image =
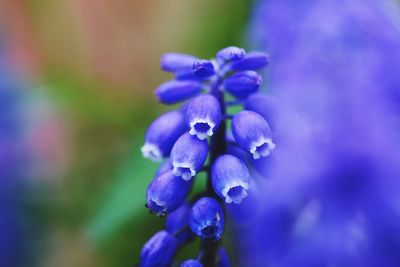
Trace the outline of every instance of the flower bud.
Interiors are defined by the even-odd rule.
[[[168,215],[165,222],[165,228],[169,233],[174,234],[178,241],[180,245],[184,244],[188,242],[193,238],[193,234],[189,228],[189,216],[191,207],[188,203],[184,203],[176,210]]]
[[[203,239],[207,239],[216,240],[220,239],[223,233],[224,229],[224,218],[223,211],[219,203],[215,199],[208,197],[203,197],[194,204],[191,210],[189,218],[189,225],[192,231],[197,235]]]
[[[173,171],[174,175],[179,176],[183,179],[187,181],[191,180],[192,177],[196,175],[197,171],[202,168],[206,160],[208,153],[209,148],[207,140],[200,140],[196,137],[186,133],[179,138],[174,145],[171,151],[171,160],[173,167]]]
[[[201,83],[191,80],[183,80],[181,81],[173,80],[164,83],[159,86],[155,91],[155,95],[158,101],[167,104],[173,104],[181,101],[186,100],[200,93],[202,89]]]
[[[214,67],[212,62],[208,60],[196,60],[193,65],[193,72],[196,76],[204,78],[207,77],[209,77],[215,74],[215,72]]]
[[[205,140],[208,136],[212,136],[217,129],[221,121],[221,109],[220,105],[218,101],[214,96],[210,95],[202,95],[193,99],[189,104],[186,110],[186,121],[187,127],[191,130],[188,132],[192,135],[196,135],[200,140]]]
[[[171,171],[167,171],[158,176],[154,178],[148,187],[146,197],[147,201],[146,205],[152,213],[161,216],[174,211],[183,204],[190,189],[192,183],[179,178],[174,175]]]
[[[220,247],[218,251],[217,267],[230,267],[233,265],[230,262],[229,257],[226,251],[223,247]]]
[[[245,164],[241,160],[234,156],[230,155],[222,155],[217,158],[212,167],[211,175],[212,179],[212,184],[215,192],[219,196],[228,204],[233,202],[237,204],[241,203],[243,199],[247,197],[250,181],[250,175],[248,170]]]
[[[262,52],[252,52],[247,54],[240,60],[232,62],[231,66],[230,67],[231,70],[241,71],[246,70],[256,70],[264,67],[268,65],[269,61],[269,55]]]
[[[197,58],[191,55],[178,53],[165,53],[161,58],[160,63],[162,70],[169,72],[173,72],[186,68],[192,68],[193,64],[196,59]]]
[[[176,252],[178,246],[178,242],[172,235],[165,231],[158,231],[152,238],[146,242],[141,251],[140,263],[139,267],[166,267],[170,265]]]
[[[242,59],[245,55],[246,53],[244,49],[242,48],[237,47],[233,46],[229,46],[229,47],[224,48],[219,51],[216,56],[219,63],[221,63],[225,61],[234,61]]]
[[[196,80],[200,81],[204,79],[203,78],[196,75],[193,71],[193,67],[192,66],[189,68],[184,68],[175,72],[174,71],[174,76],[176,80]]]
[[[272,141],[272,137],[271,130],[266,120],[258,114],[252,111],[242,111],[235,115],[232,121],[232,132],[236,141],[240,147],[246,151],[251,153],[254,159],[258,159],[262,156],[265,157],[269,155],[271,150],[275,149],[275,145]]]
[[[181,267],[203,267],[203,266],[200,262],[196,260],[190,259],[191,260],[187,260],[181,264]]]
[[[261,84],[262,80],[261,75],[254,71],[245,71],[239,72],[234,74],[226,79],[224,81],[223,85],[226,91],[227,91],[235,97],[239,99],[243,99],[247,98],[251,94],[257,92]]]
[[[148,128],[145,135],[145,143],[141,149],[143,156],[150,159],[154,161],[161,161],[162,158],[169,156],[171,150],[174,144],[179,137],[184,133],[186,129],[185,127],[184,116],[181,112],[175,111],[172,111],[165,113],[155,120]]]

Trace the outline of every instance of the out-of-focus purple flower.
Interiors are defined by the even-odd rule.
[[[141,253],[140,262],[140,267],[165,267],[170,266],[177,249],[178,243],[174,236],[165,231],[159,231],[149,240],[145,244],[142,249]]]
[[[223,211],[219,203],[215,199],[208,197],[203,197],[194,204],[191,210],[189,220],[189,225],[193,232],[202,238],[205,239],[217,240],[221,238],[224,230],[224,216]]]
[[[263,203],[257,219],[248,227],[239,226],[234,229],[239,233],[237,246],[243,266],[274,266],[278,267],[301,266],[397,266],[400,261],[400,227],[399,222],[400,178],[400,122],[399,95],[400,73],[394,70],[400,69],[400,12],[394,1],[362,1],[358,0],[342,2],[317,0],[308,1],[280,0],[260,0],[255,7],[251,30],[252,41],[263,51],[268,51],[273,59],[267,78],[268,95],[279,100],[279,113],[269,112],[266,103],[265,115],[270,116],[279,131],[279,142],[272,161],[258,167],[256,171],[268,177],[264,180],[260,179],[260,195],[259,203]]]
[[[24,89],[20,78],[13,69],[8,58],[6,48],[3,37],[0,33],[0,266],[27,266],[32,259],[28,253],[29,247],[36,241],[28,231],[27,224],[30,218],[26,212],[25,200],[26,198],[27,179],[30,168],[30,163],[29,159],[31,153],[24,141],[25,134],[24,129],[26,126],[23,115],[24,101]],[[30,224],[32,230],[37,231],[35,224]]]
[[[148,128],[145,135],[145,143],[141,149],[143,156],[150,159],[154,161],[161,161],[163,157],[167,157],[170,153],[173,146],[177,139],[184,133],[186,129],[184,125],[184,116],[181,112],[177,111],[171,111],[162,115],[153,122]]]
[[[192,135],[196,135],[200,140],[203,140],[210,136],[214,134],[218,128],[222,118],[220,105],[218,101],[214,96],[210,95],[202,95],[193,99],[189,104],[186,110],[186,121],[187,127],[191,130],[188,132]]]
[[[179,206],[183,204],[186,198],[191,186],[191,181],[186,181],[175,176],[172,172],[172,170],[169,171],[165,172],[160,175],[155,177],[148,187],[146,197],[147,195],[147,201],[146,205],[150,211],[158,215],[163,215],[175,211]]]
[[[174,145],[171,152],[171,159],[173,167],[173,171],[174,175],[179,176],[183,179],[187,181],[191,180],[196,174],[203,166],[206,160],[208,153],[209,146],[207,140],[200,140],[195,136],[193,136],[188,133],[186,133],[179,138]]]

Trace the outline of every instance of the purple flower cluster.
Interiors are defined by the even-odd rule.
[[[268,93],[279,103],[279,113],[270,110],[265,98],[265,108],[258,113],[270,116],[275,140],[279,145],[270,158],[255,161],[254,165],[266,178],[260,189],[264,193],[258,200],[262,205],[257,218],[250,227],[238,226],[235,230],[240,241],[235,243],[241,255],[241,266],[263,267],[310,266],[340,266],[391,267],[400,266],[400,74],[400,11],[395,1],[356,0],[342,1],[313,0],[307,1],[284,0],[260,0],[256,6],[251,28],[251,37],[258,48],[270,52],[272,63],[268,73]],[[255,99],[249,107],[260,100]]]
[[[210,60],[200,59],[190,55],[174,53],[165,54],[161,59],[161,69],[173,74],[175,79],[164,83],[156,89],[155,94],[159,102],[166,104],[173,104],[185,101],[179,110],[167,112],[155,120],[147,130],[142,150],[143,156],[155,161],[163,161],[147,190],[146,205],[150,212],[159,216],[168,215],[165,224],[165,230],[158,232],[143,246],[140,267],[169,266],[172,262],[175,254],[179,248],[192,240],[195,234],[202,239],[201,248],[196,260],[185,261],[181,266],[189,267],[206,266],[230,266],[226,252],[220,245],[225,223],[223,203],[238,206],[246,199],[252,199],[253,184],[251,174],[246,163],[248,156],[255,160],[268,156],[275,147],[270,127],[265,117],[257,113],[258,103],[254,107],[248,103],[261,86],[261,76],[255,71],[268,65],[268,55],[260,52],[246,53],[244,49],[231,46],[218,51],[215,59]],[[208,175],[206,189],[189,199],[187,199],[196,175],[204,170]],[[245,105],[253,107],[235,114],[226,114],[229,105]],[[232,119],[230,129],[226,121]]]

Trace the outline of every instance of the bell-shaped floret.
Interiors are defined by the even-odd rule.
[[[174,175],[171,170],[163,173],[160,175],[155,177],[150,184],[147,189],[146,197],[147,201],[146,205],[152,213],[161,216],[174,211],[183,204],[190,190],[192,183],[179,178]]]
[[[182,177],[182,179],[188,181],[192,179],[196,174],[203,166],[207,158],[209,148],[207,140],[200,140],[195,136],[193,136],[188,133],[186,133],[179,138],[174,145],[171,151],[171,157],[170,157],[173,167],[173,171],[174,175]]]
[[[181,112],[177,111],[171,111],[162,115],[153,122],[148,128],[145,135],[145,143],[141,149],[144,157],[149,158],[154,161],[161,161],[163,157],[167,157],[170,153],[173,146],[176,141],[186,130],[184,116]]]
[[[269,155],[271,150],[275,149],[275,145],[272,141],[272,137],[271,130],[268,123],[263,117],[258,114],[254,112],[245,110],[240,112],[233,117],[232,124],[232,132],[235,139],[238,145],[243,149],[248,152],[252,154],[254,159],[257,159],[261,157],[265,157]]]
[[[220,239],[223,233],[224,229],[224,216],[223,211],[221,206],[215,199],[208,197],[203,197],[196,202],[193,206],[190,213],[189,221],[189,225],[192,231],[197,235],[203,239],[218,240]]]
[[[221,109],[220,105],[218,101],[214,96],[210,95],[202,95],[193,99],[189,104],[187,108],[185,117],[187,126],[190,130],[189,133],[196,136],[201,140],[203,140],[215,133],[221,121]]]

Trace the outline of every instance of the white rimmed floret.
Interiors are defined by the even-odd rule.
[[[216,124],[209,119],[198,119],[196,118],[190,122],[190,129],[189,134],[192,135],[196,135],[198,139],[203,140],[204,140],[208,137],[213,135],[213,130]]]
[[[230,203],[240,204],[244,198],[248,197],[249,184],[240,179],[236,179],[238,180],[234,180],[225,186],[223,190],[221,192],[224,198],[225,202],[229,204]]]
[[[250,147],[250,152],[253,156],[254,159],[258,159],[261,157],[267,157],[270,153],[276,146],[272,141],[273,140],[263,137],[262,137],[257,141],[252,143]]]
[[[151,212],[159,216],[161,216],[165,214],[166,213],[165,208],[165,203],[156,198],[149,198],[147,201],[146,207],[150,209]]]
[[[143,155],[143,157],[151,159],[152,161],[159,162],[162,160],[162,154],[160,148],[156,145],[155,144],[146,142],[141,148],[141,151]]]
[[[190,181],[192,177],[196,175],[196,171],[193,167],[192,164],[183,162],[184,163],[176,162],[172,162],[173,168],[173,174],[180,177],[184,180],[186,181]]]

